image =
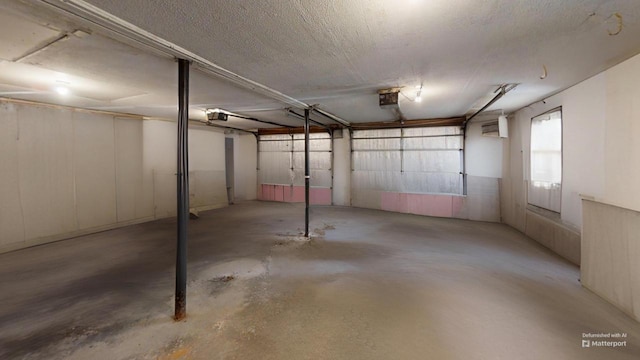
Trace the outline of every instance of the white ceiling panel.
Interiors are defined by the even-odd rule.
[[[393,2],[377,0],[323,1],[216,1],[196,0],[179,2],[143,0],[128,2],[112,0],[88,0],[94,4],[161,37],[180,45],[224,67],[297,98],[317,97],[317,93],[328,93],[345,89],[368,89],[392,86],[411,86],[421,83],[447,90],[443,97],[426,103],[423,111],[407,110],[419,118],[463,114],[489,88],[505,83],[528,84],[530,96],[503,103],[511,110],[548,95],[548,89],[560,90],[585,79],[640,51],[640,6],[633,0],[596,1],[572,0],[492,0],[480,2],[473,0],[452,0],[434,1],[402,0]],[[360,103],[346,118],[357,119],[367,105]],[[608,35],[617,30],[616,12],[622,16],[624,27],[617,36]],[[354,96],[373,95],[371,91],[353,91]],[[543,64],[548,70],[547,79],[540,80]],[[336,103],[329,94],[327,103]]]
[[[43,26],[29,19],[22,16],[14,11],[10,11],[0,8],[0,23],[6,31],[0,32],[0,60],[15,60],[30,52],[39,45],[46,43],[60,35],[60,31]]]
[[[575,84],[640,52],[640,7],[637,0],[418,0],[281,1],[165,0],[87,0],[91,4],[231,71],[310,104],[316,104],[350,122],[393,121],[399,116],[392,111],[378,108],[377,89],[401,87],[400,108],[407,119],[422,119],[460,116],[465,114],[501,84],[515,83],[520,85],[493,105],[489,110],[501,109],[510,112]],[[46,29],[85,30],[93,34],[82,38],[73,36],[45,48],[21,62],[102,85],[104,94],[90,92],[73,94],[79,99],[61,99],[52,92],[47,99],[46,86],[16,79],[1,73],[2,82],[25,91],[40,92],[23,96],[105,109],[172,118],[176,116],[177,67],[173,59],[149,52],[149,48],[113,41],[111,33],[76,18],[61,15],[39,0],[8,0],[2,6],[15,12],[26,12],[25,19]],[[221,108],[250,116],[258,112],[272,121],[293,121],[281,109],[288,106],[193,69],[191,80],[191,118],[203,119],[206,108]],[[43,37],[12,34],[0,37],[10,44],[5,51],[19,53],[10,46],[32,49],[42,45]],[[415,103],[416,85],[423,85],[422,102]],[[0,23],[0,34],[12,30],[8,24]],[[60,1],[46,0],[51,3],[86,3],[79,0]],[[323,123],[333,123],[328,119],[319,117]],[[1,72],[14,71],[7,65]],[[544,67],[548,72],[541,80]]]

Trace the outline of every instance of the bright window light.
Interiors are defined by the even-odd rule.
[[[530,165],[529,203],[533,205],[557,212],[560,212],[562,174],[562,114],[561,110],[555,110],[533,118],[531,122],[531,142]]]

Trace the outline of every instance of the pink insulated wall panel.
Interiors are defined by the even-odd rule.
[[[458,196],[448,195],[422,194],[399,193],[391,192],[385,192],[381,194],[381,210],[430,216],[443,217],[452,217],[454,213],[459,212],[462,206],[462,198]]]
[[[382,192],[380,201],[382,210],[396,212],[439,217],[452,217],[458,214],[462,210],[464,203],[464,198],[459,196],[451,195],[421,194],[402,193],[392,192]],[[261,184],[258,199],[266,201],[271,201],[301,203],[305,202],[305,188],[300,186]],[[331,205],[332,201],[332,192],[330,188],[310,188],[310,203],[313,205]]]
[[[331,189],[327,188],[310,188],[310,203],[316,205],[331,205],[332,199]]]
[[[287,202],[303,202],[305,201],[304,192],[304,187],[298,186],[288,186],[285,190],[285,194],[284,201]]]
[[[383,192],[381,195],[381,209],[387,211],[400,212],[404,213],[408,213],[408,206],[407,195],[409,194],[390,192]]]
[[[275,185],[263,184],[262,184],[260,188],[261,190],[259,196],[260,194],[260,200],[270,201],[274,201],[275,197]]]
[[[284,200],[284,186],[280,185],[275,185],[274,198],[273,200],[276,201],[283,202]]]
[[[452,199],[452,216],[457,216],[461,211],[463,207],[464,203],[464,198],[459,196],[453,196]]]
[[[451,217],[452,215],[451,195],[414,194],[408,194],[408,198],[409,212],[411,213],[430,216],[447,217]]]
[[[427,214],[431,216],[446,217],[452,217],[452,195],[433,195],[431,199],[431,206],[429,206],[429,214]]]
[[[265,201],[292,202],[298,203],[301,202],[305,202],[305,188],[302,186],[278,185],[266,184],[261,184],[259,190],[258,199]],[[331,205],[332,197],[332,192],[330,188],[310,188],[310,203],[316,205]]]

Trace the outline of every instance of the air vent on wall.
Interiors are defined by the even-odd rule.
[[[483,136],[507,138],[508,136],[508,129],[507,120],[506,116],[502,115],[498,119],[494,121],[488,122],[482,125],[482,134]]]

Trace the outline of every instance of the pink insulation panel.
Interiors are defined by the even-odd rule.
[[[383,192],[381,195],[381,210],[391,211],[395,212],[408,213],[408,207],[407,194],[402,193],[388,192]]]
[[[316,205],[331,205],[332,199],[332,194],[331,189],[327,188],[310,188],[310,203]],[[304,187],[303,190],[304,192]]]
[[[285,190],[285,194],[284,201],[287,202],[303,202],[305,201],[304,192],[304,187],[298,186],[286,186]]]
[[[430,216],[443,217],[452,217],[454,213],[459,212],[462,206],[462,198],[457,196],[449,195],[421,194],[400,193],[392,192],[386,192],[381,194],[381,210]]]
[[[276,185],[268,184],[261,184],[259,190],[258,199],[266,201],[291,202],[295,202],[296,203],[305,201],[305,188],[302,186]],[[331,205],[332,197],[331,189],[327,188],[310,188],[310,203],[316,205]]]

